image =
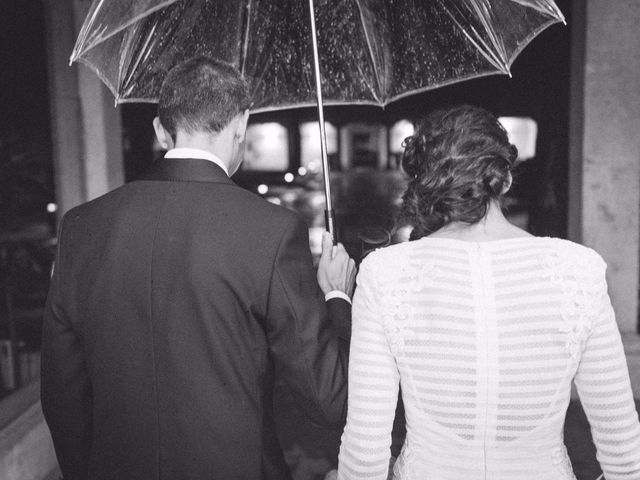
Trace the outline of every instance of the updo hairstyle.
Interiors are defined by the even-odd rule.
[[[509,142],[507,133],[494,115],[478,107],[464,105],[432,112],[420,122],[414,134],[405,140],[402,167],[411,178],[403,197],[402,218],[414,227],[410,239],[414,240],[430,234],[452,222],[477,223],[486,215],[490,202],[501,197],[510,180],[510,171],[517,157],[517,148]]]

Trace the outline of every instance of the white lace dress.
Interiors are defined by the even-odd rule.
[[[372,252],[361,265],[353,309],[353,329],[350,355],[348,416],[339,456],[339,479],[387,479],[391,432],[399,386],[402,391],[406,412],[407,437],[394,469],[394,479],[423,480],[553,480],[575,480],[563,441],[563,425],[573,379],[591,425],[599,459],[607,480],[640,479],[640,426],[634,403],[623,349],[607,291],[604,262],[594,251],[562,239],[528,237],[477,243],[441,238],[426,238]]]

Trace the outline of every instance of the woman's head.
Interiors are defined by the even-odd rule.
[[[403,198],[402,216],[414,226],[411,238],[416,239],[429,234],[452,222],[477,223],[485,216],[491,202],[498,199],[508,190],[511,180],[511,169],[517,157],[517,149],[509,142],[507,133],[494,115],[481,108],[465,105],[437,111],[430,114],[420,122],[414,134],[406,139],[402,163],[403,169],[412,177]]]

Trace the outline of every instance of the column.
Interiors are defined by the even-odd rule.
[[[341,125],[338,129],[339,139],[339,153],[341,170],[345,172],[350,170],[353,156],[353,146],[352,129],[349,123],[345,125]]]
[[[572,80],[570,130],[569,205],[569,237],[599,251],[608,264],[607,279],[620,330],[624,333],[637,332],[638,307],[640,188],[640,76],[640,36],[636,25],[640,22],[640,3],[636,0],[574,0],[572,7]]]
[[[60,216],[72,207],[101,195],[124,183],[120,111],[115,108],[112,95],[93,72],[86,67],[75,64],[69,67],[69,58],[75,42],[77,32],[90,3],[82,0],[43,0],[47,29],[47,48],[50,94],[53,153],[56,193]]]
[[[386,171],[389,167],[389,133],[388,129],[386,125],[383,125],[378,128],[377,146],[378,152],[378,170],[382,171]]]

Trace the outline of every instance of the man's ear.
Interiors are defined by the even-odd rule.
[[[170,150],[174,147],[174,143],[172,138],[168,131],[164,127],[161,123],[159,117],[156,116],[153,120],[153,125],[156,136],[161,147],[166,150]]]
[[[243,141],[245,137],[248,121],[249,115],[249,111],[247,108],[240,116],[236,129],[235,136],[239,141]]]

